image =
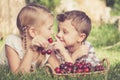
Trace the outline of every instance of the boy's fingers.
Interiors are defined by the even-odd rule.
[[[55,39],[59,42],[60,42],[59,38],[56,36],[55,35]]]

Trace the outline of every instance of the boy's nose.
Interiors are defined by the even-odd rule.
[[[61,39],[63,37],[62,32],[59,32],[57,35],[58,38]]]

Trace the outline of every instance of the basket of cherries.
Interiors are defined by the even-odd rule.
[[[46,70],[48,74],[52,74],[54,76],[69,76],[76,77],[82,75],[98,74],[105,74],[109,69],[109,63],[107,59],[105,58],[102,60],[101,60],[99,65],[93,66],[92,67],[91,63],[87,63],[85,60],[81,61],[82,62],[77,61],[73,64],[70,62],[66,62],[59,65],[59,67],[57,67],[54,69],[52,68],[50,64],[46,64]]]
[[[70,62],[65,62],[60,64],[58,68],[57,66],[55,69],[52,68],[50,64],[46,64],[46,70],[48,74],[51,74],[55,76],[69,76],[76,77],[82,75],[97,74],[105,74],[109,69],[110,64],[109,63],[108,59],[105,58],[103,59],[99,62],[99,65],[97,65],[93,66],[90,62],[86,62],[85,60],[80,61],[76,61],[74,64]],[[48,47],[44,49],[45,48],[41,48],[41,50],[40,48],[41,54],[45,55],[46,54],[50,55],[51,54],[53,50],[52,51],[52,46],[48,46]],[[53,39],[51,38],[49,38],[48,41],[49,43],[53,43]]]

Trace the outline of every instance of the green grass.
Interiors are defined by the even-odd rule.
[[[0,52],[3,46],[4,41],[2,40],[0,40]]]
[[[39,69],[37,69],[37,71],[33,73],[24,75],[18,74],[19,75],[14,75],[11,73],[10,72],[7,66],[0,66],[0,80],[120,80],[120,52],[119,54],[120,50],[120,44],[116,44],[119,43],[120,39],[120,32],[118,31],[116,26],[112,24],[105,24],[98,27],[96,26],[92,28],[92,30],[89,37],[88,36],[88,41],[92,43],[92,44],[95,48],[96,54],[99,59],[107,58],[109,60],[110,64],[110,68],[107,74],[105,75],[97,75],[81,76],[80,78],[76,78],[70,77],[69,76],[65,78],[66,77],[54,77],[50,75],[49,75],[45,72],[45,68]],[[0,41],[0,48],[2,47],[3,43],[3,41]]]
[[[117,43],[118,42],[120,42],[120,32],[118,30],[117,26],[114,24],[104,24],[100,26],[93,26],[93,27],[90,34],[88,38],[88,42],[89,40],[93,45],[94,47],[98,48],[101,47],[99,48],[104,47],[105,47],[113,45]],[[118,49],[118,51],[120,47],[118,46],[117,45]]]

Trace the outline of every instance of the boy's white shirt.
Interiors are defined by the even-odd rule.
[[[22,59],[25,53],[22,47],[21,39],[20,36],[12,34],[13,35],[10,35],[6,38],[4,46],[1,53],[0,54],[0,64],[4,65],[5,64],[9,65],[8,64],[7,59],[5,53],[6,53],[5,50],[5,45],[7,45],[14,49],[18,54],[19,58]],[[45,66],[44,65],[47,61],[49,57],[50,56],[46,54],[46,58],[44,62],[42,62],[41,66]],[[32,65],[36,66],[36,62],[33,62]]]

